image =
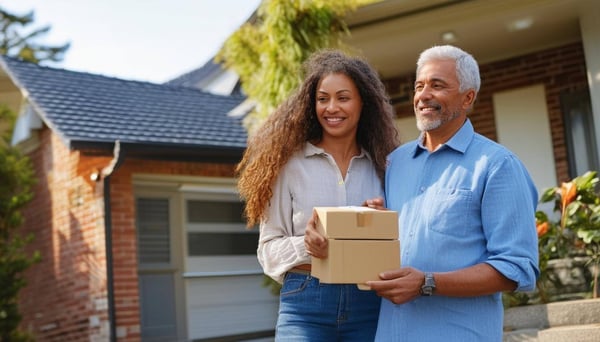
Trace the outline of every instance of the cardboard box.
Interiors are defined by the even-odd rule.
[[[379,280],[378,274],[384,271],[400,268],[400,246],[398,240],[346,240],[328,239],[328,258],[322,259],[312,257],[312,269],[311,274],[324,283],[341,283],[358,284],[360,289],[368,289],[364,283],[369,280]]]
[[[346,207],[315,207],[314,209],[318,215],[317,228],[321,234],[328,238],[339,239],[398,240],[398,215],[397,211],[377,210],[368,207],[350,206]]]
[[[328,255],[327,259],[312,258],[312,275],[324,283],[356,284],[362,289],[368,289],[365,282],[369,280],[379,280],[378,274],[384,271],[400,268],[400,244],[398,240],[398,214],[394,211],[377,210],[365,207],[351,207],[319,207],[313,208],[318,215],[317,228],[321,234],[328,238]]]

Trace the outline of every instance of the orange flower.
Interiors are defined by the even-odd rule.
[[[563,211],[566,207],[566,206],[574,200],[577,194],[577,189],[576,185],[572,182],[565,183],[563,182],[561,186],[560,193],[562,201],[561,202]]]
[[[537,234],[539,238],[540,237],[547,233],[549,228],[549,224],[546,220],[546,222],[542,222],[537,224],[536,226],[537,230]]]

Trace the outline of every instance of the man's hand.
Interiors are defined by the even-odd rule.
[[[421,287],[424,281],[424,273],[411,267],[405,267],[396,270],[383,272],[380,275],[381,280],[377,281],[367,281],[367,285],[380,296],[385,298],[396,304],[400,304],[405,303],[419,296]]]
[[[327,238],[319,233],[316,228],[316,223],[318,219],[317,213],[313,211],[313,215],[312,216],[307,223],[304,238],[305,245],[306,251],[309,255],[322,259],[327,258],[328,254],[328,243]]]

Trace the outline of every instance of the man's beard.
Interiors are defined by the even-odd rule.
[[[460,111],[455,111],[453,112],[443,111],[432,120],[427,120],[422,116],[416,115],[417,127],[420,131],[429,131],[434,130],[438,128],[444,124],[460,116]]]

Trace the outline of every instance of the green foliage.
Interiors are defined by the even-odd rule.
[[[50,61],[57,62],[62,60],[64,54],[70,46],[69,43],[58,46],[53,46],[37,43],[37,40],[49,32],[50,27],[46,26],[32,30],[28,32],[22,32],[23,29],[34,22],[34,12],[32,11],[27,14],[21,16],[8,12],[0,7],[0,54],[18,58],[29,62],[38,63],[45,61]]]
[[[537,282],[537,295],[540,302],[545,303],[553,301],[561,296],[551,296],[547,289],[560,287],[560,279],[547,268],[549,260],[582,256],[586,256],[593,267],[592,281],[590,285],[593,299],[598,297],[597,286],[600,258],[600,198],[597,191],[599,180],[596,171],[588,171],[582,175],[563,183],[559,186],[546,189],[541,196],[540,203],[553,203],[553,215],[549,215],[545,212],[540,210],[536,211],[536,218],[540,264],[540,276]],[[511,301],[520,301],[523,305],[523,298],[516,298],[512,296]]]
[[[322,48],[335,47],[348,50],[349,48],[342,43],[342,36],[350,34],[343,18],[350,12],[356,9],[358,5],[374,1],[356,0],[263,0],[253,20],[240,27],[224,44],[216,57],[216,62],[222,62],[225,68],[233,70],[239,77],[246,96],[257,104],[253,112],[246,117],[245,123],[250,132],[266,118],[298,85],[301,80],[300,67],[310,54]]]
[[[0,341],[30,341],[30,336],[18,330],[18,326],[21,319],[18,309],[18,292],[27,284],[22,273],[41,258],[37,252],[29,256],[25,251],[26,245],[31,242],[33,236],[22,237],[18,232],[19,227],[23,224],[23,217],[20,211],[32,198],[31,188],[34,183],[34,174],[29,160],[20,154],[17,149],[10,146],[5,135],[0,140],[0,285],[0,335]],[[6,107],[0,107],[0,121],[10,121],[15,117]]]
[[[598,278],[598,269],[600,262],[600,198],[596,189],[599,181],[596,171],[589,171],[584,174],[575,178],[570,182],[564,183],[559,187],[550,188],[544,192],[541,201],[546,202],[554,201],[554,210],[560,214],[559,222],[553,222],[546,217],[540,216],[538,224],[548,223],[552,228],[544,234],[540,234],[540,241],[546,245],[540,245],[540,251],[544,246],[544,251],[549,254],[546,258],[569,256],[583,252],[588,256],[595,269],[592,286],[594,299],[598,297],[596,282]]]

